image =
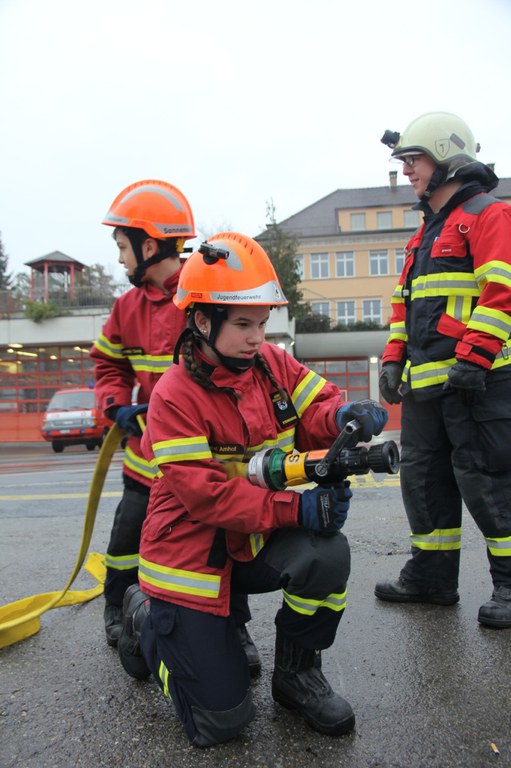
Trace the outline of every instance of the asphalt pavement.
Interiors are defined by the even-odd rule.
[[[103,634],[103,597],[78,606],[55,609],[42,615],[40,631],[31,638],[0,651],[0,768],[207,768],[427,768],[511,766],[511,630],[485,629],[477,623],[477,609],[492,594],[483,538],[465,512],[459,604],[450,607],[388,604],[377,600],[373,593],[376,580],[396,576],[408,555],[408,530],[396,477],[380,475],[360,478],[354,485],[354,494],[345,531],[352,548],[352,572],[348,588],[348,604],[334,646],[323,654],[324,671],[332,686],[351,702],[357,718],[354,734],[334,739],[313,732],[300,718],[275,704],[270,696],[274,635],[273,617],[280,601],[278,594],[250,596],[253,618],[249,629],[263,657],[263,673],[252,685],[258,715],[240,737],[226,744],[200,751],[189,746],[179,722],[154,682],[139,683],[125,675],[115,651],[107,646]],[[48,446],[0,446],[0,574],[0,593],[3,603],[64,586],[72,569],[80,541],[86,492],[95,456],[73,448],[58,457],[48,455]],[[90,550],[104,552],[121,487],[119,458],[108,475]],[[92,579],[82,571],[72,588],[93,587]]]

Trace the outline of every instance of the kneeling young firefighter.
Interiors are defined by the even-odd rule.
[[[283,601],[275,617],[276,635],[272,696],[282,706],[298,711],[313,729],[336,737],[353,729],[355,720],[351,705],[331,688],[321,671],[321,652],[332,645],[346,604],[346,587],[350,569],[349,545],[340,530],[346,518],[351,494],[347,482],[298,492],[257,487],[245,475],[230,476],[229,465],[247,462],[263,449],[300,450],[329,447],[347,423],[356,417],[364,442],[382,431],[388,412],[376,402],[344,403],[338,388],[301,364],[282,349],[263,341],[271,307],[287,304],[271,262],[259,243],[243,235],[227,231],[211,238],[190,257],[181,271],[175,303],[187,312],[188,326],[179,342],[181,358],[161,377],[151,397],[143,446],[157,468],[141,539],[139,575],[140,587],[131,586],[125,595],[123,628],[118,646],[122,665],[131,676],[142,679],[152,674],[173,704],[192,745],[202,748],[235,738],[254,717],[248,666],[230,612],[231,595],[282,591]]]

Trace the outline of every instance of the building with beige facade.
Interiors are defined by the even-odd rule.
[[[297,238],[299,267],[302,277],[301,285],[304,301],[310,303],[313,312],[328,316],[332,326],[352,326],[356,323],[369,322],[387,327],[391,314],[391,299],[404,263],[404,249],[409,238],[421,223],[422,215],[415,207],[417,199],[411,184],[401,185],[397,184],[397,171],[390,171],[388,186],[337,190],[278,224],[287,233]],[[383,330],[295,334],[295,355],[310,367],[339,386],[349,399],[379,398],[378,383],[381,356],[389,331]],[[511,204],[511,178],[503,178],[492,194]],[[388,406],[390,414],[389,428],[398,429],[400,422],[400,406]]]
[[[320,333],[295,333],[286,310],[274,311],[268,329],[269,340],[285,347],[311,368],[336,384],[349,399],[379,398],[378,379],[381,356],[388,333],[385,329],[391,315],[390,300],[403,265],[405,244],[420,222],[421,214],[414,209],[416,198],[411,186],[397,184],[397,171],[392,171],[387,186],[337,190],[278,224],[286,232],[297,237],[303,296],[315,312],[329,316],[332,325],[351,326],[355,323],[370,322],[383,326],[381,330],[363,330]],[[0,442],[40,440],[39,427],[42,413],[54,391],[62,387],[86,386],[93,382],[93,371],[88,352],[109,312],[109,308],[82,301],[80,308],[69,308],[66,315],[35,323],[13,307],[8,296],[0,304]],[[41,283],[48,298],[53,278],[60,277],[58,292],[74,292],[71,267],[78,268],[75,260],[58,251],[27,263],[32,269],[31,293]],[[511,203],[511,178],[502,179],[493,194]],[[391,406],[388,428],[399,428],[400,406]]]
[[[301,288],[305,301],[310,303],[313,311],[329,317],[333,326],[372,321],[382,325],[389,323],[391,313],[390,300],[404,263],[404,245],[422,221],[422,214],[414,209],[417,199],[411,185],[397,185],[397,171],[390,171],[388,186],[382,187],[337,190],[278,224],[285,231],[299,239],[298,258],[302,277]],[[511,178],[502,179],[492,194],[511,203]]]

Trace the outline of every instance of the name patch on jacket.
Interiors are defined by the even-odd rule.
[[[226,456],[230,457],[237,456],[243,456],[245,451],[243,446],[239,444],[210,444],[210,448],[212,453],[216,456]]]
[[[124,347],[121,351],[122,355],[127,357],[137,355],[142,355],[146,352],[145,351],[143,347]]]
[[[279,391],[273,391],[270,395],[274,410],[277,420],[282,427],[289,427],[298,422],[298,416],[291,399],[286,391],[287,398],[283,399]]]

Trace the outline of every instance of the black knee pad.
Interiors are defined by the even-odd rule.
[[[241,731],[255,716],[255,711],[251,691],[248,690],[246,697],[238,706],[230,710],[222,711],[209,711],[192,706],[193,719],[196,730],[196,734],[191,743],[194,747],[206,747],[227,741],[237,736]]]

